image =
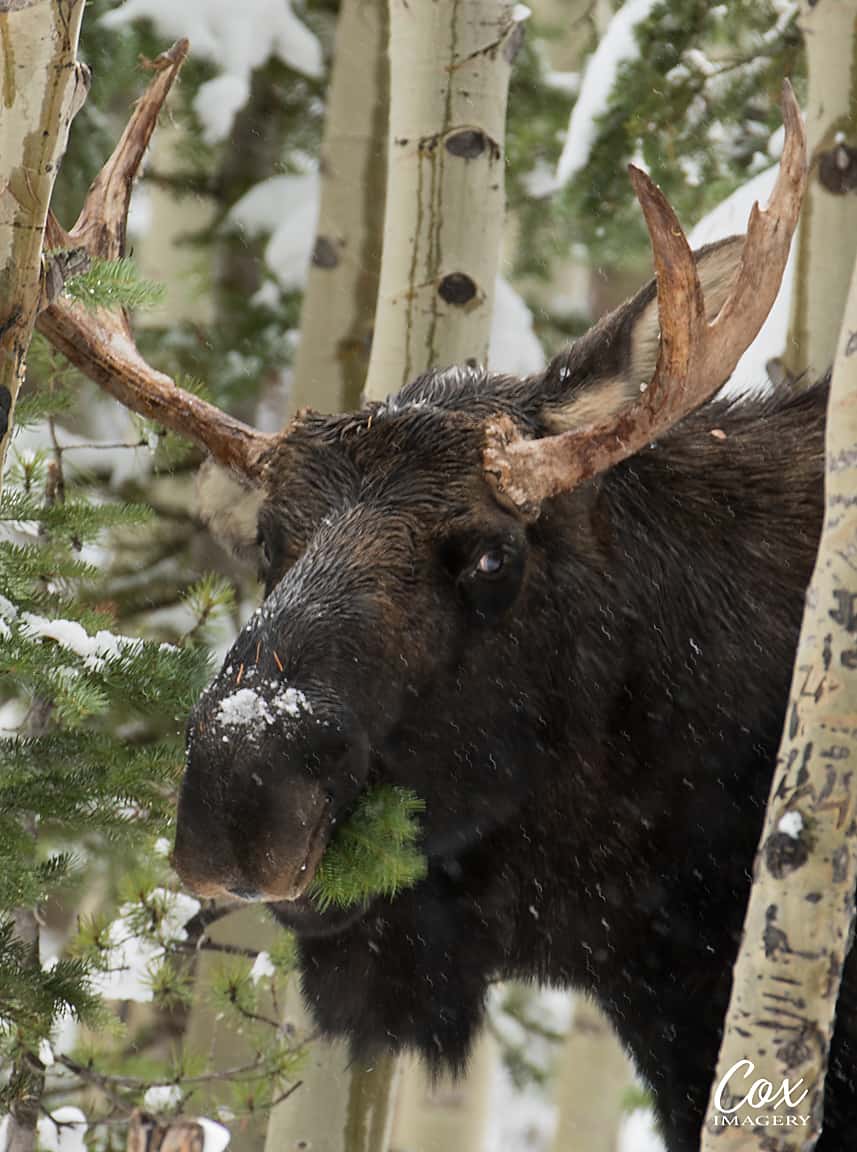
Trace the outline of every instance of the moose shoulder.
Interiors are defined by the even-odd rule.
[[[322,1028],[359,1048],[414,1046],[433,1065],[461,1069],[481,1020],[489,980],[516,976],[586,989],[601,1002],[651,1087],[670,1152],[695,1150],[713,1074],[760,828],[783,720],[802,606],[821,525],[825,389],[699,406],[728,377],[774,299],[796,219],[804,173],[802,131],[787,92],[787,138],[779,187],[767,212],[752,216],[747,235],[691,255],[665,200],[638,175],[638,190],[652,237],[658,278],[534,378],[521,380],[459,368],[419,378],[386,404],[343,416],[301,415],[280,437],[241,441],[265,490],[258,523],[267,595],[193,713],[174,858],[183,881],[200,894],[262,899],[299,934],[302,988]],[[429,872],[415,888],[347,912],[318,910],[305,893],[334,826],[367,788],[382,783],[407,786],[426,802],[421,836]],[[857,970],[847,965],[832,1056],[821,1152],[836,1152],[857,1121],[857,1095],[848,1082],[857,1042]]]

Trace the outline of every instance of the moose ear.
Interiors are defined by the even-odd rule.
[[[656,286],[653,279],[633,297],[603,319],[551,362],[540,382],[541,418],[550,433],[564,432],[612,417],[638,397],[642,386],[651,380],[656,366],[659,344],[659,323]],[[694,253],[708,320],[713,320],[726,300],[738,274],[745,237],[736,236],[709,245]]]
[[[221,467],[209,456],[198,469],[195,486],[196,511],[211,533],[226,550],[251,561],[255,560],[258,513],[265,495],[260,487],[238,478],[235,474]]]

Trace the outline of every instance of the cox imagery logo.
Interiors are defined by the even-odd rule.
[[[714,1096],[714,1113],[712,1121],[714,1127],[803,1127],[809,1123],[809,1114],[802,1115],[794,1112],[808,1095],[808,1090],[801,1088],[804,1082],[802,1078],[793,1084],[785,1078],[778,1088],[765,1078],[753,1079],[756,1067],[752,1061],[744,1059],[737,1062],[727,1071],[718,1084]]]

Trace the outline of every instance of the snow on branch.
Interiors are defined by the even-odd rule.
[[[648,17],[657,0],[628,0],[614,15],[597,47],[588,60],[582,80],[579,94],[572,111],[565,143],[558,162],[556,178],[559,185],[567,184],[586,166],[597,135],[596,119],[606,111],[621,65],[638,57],[639,48],[635,33],[635,28]]]

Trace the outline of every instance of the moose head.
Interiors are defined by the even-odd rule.
[[[600,521],[598,476],[647,444],[720,388],[761,325],[776,295],[799,208],[805,165],[799,114],[789,88],[784,101],[787,140],[778,183],[768,212],[753,211],[747,236],[710,247],[694,257],[665,198],[641,171],[630,172],[652,239],[657,279],[551,363],[544,375],[522,380],[457,369],[421,376],[388,401],[342,417],[301,413],[282,434],[266,438],[205,409],[193,432],[217,457],[262,488],[258,534],[266,596],[191,716],[187,771],[181,795],[175,861],[183,881],[198,893],[295,902],[312,918],[305,894],[334,825],[371,783],[405,784],[425,800],[424,847],[429,859],[453,859],[517,815],[540,771],[550,772],[558,754],[553,718],[560,707],[580,733],[598,722],[590,687],[602,681],[603,648],[564,642],[570,620],[581,637],[603,620],[607,545]]]

